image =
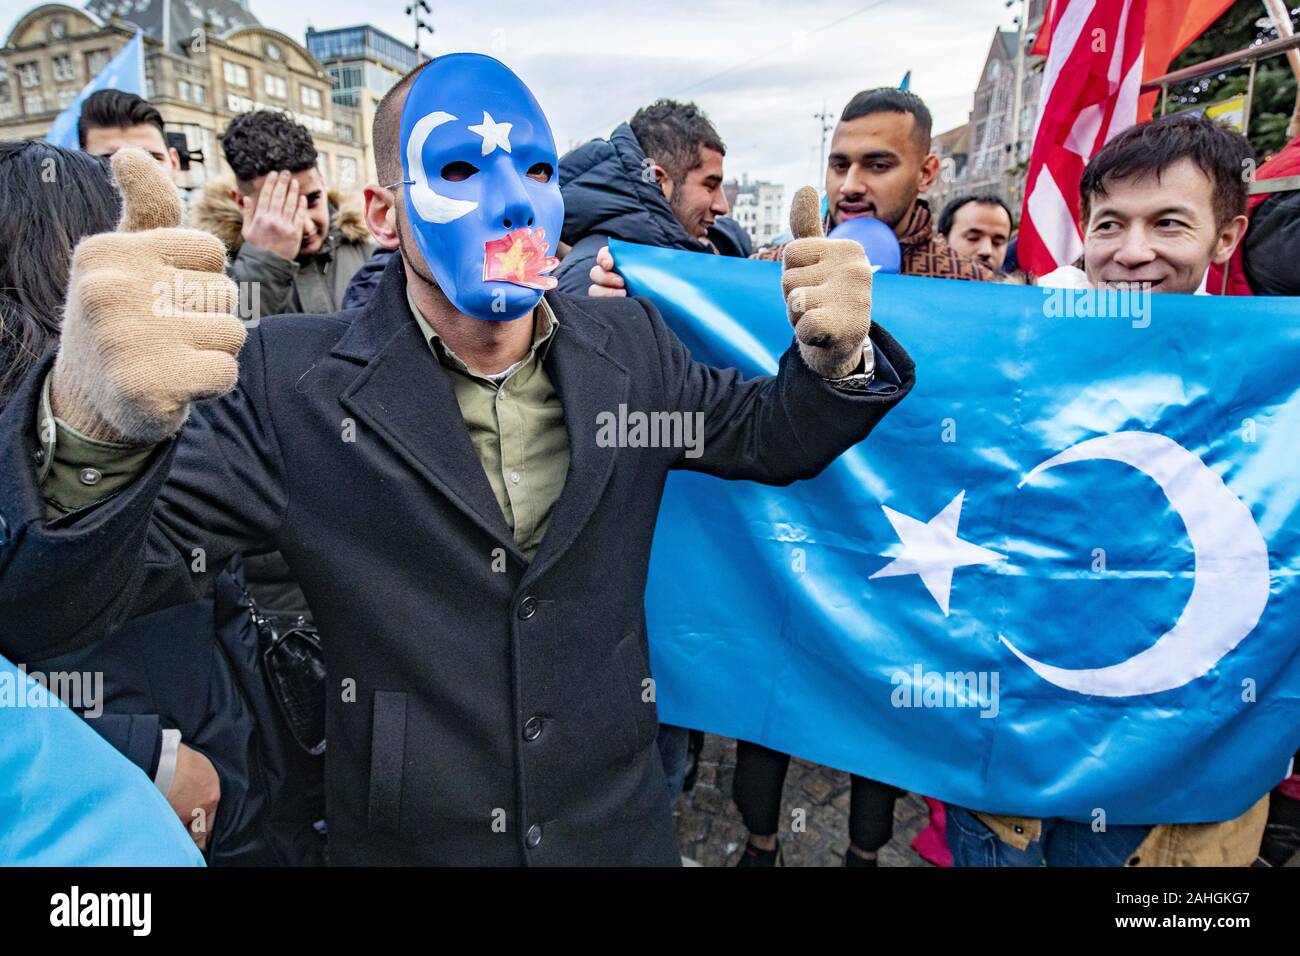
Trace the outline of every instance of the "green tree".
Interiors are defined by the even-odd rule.
[[[1297,84],[1286,57],[1278,56],[1260,62],[1257,70],[1248,136],[1259,158],[1265,158],[1286,144],[1286,129],[1296,105]],[[1169,66],[1169,73],[1278,38],[1279,34],[1269,20],[1266,8],[1259,0],[1237,0]],[[1248,80],[1248,67],[1235,67],[1228,70],[1171,87],[1169,91],[1168,108],[1170,112],[1199,104],[1213,103],[1245,92]],[[1300,5],[1288,5],[1293,24],[1300,33]]]

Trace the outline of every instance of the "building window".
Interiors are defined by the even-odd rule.
[[[181,99],[190,100],[190,85],[188,81],[184,80],[178,80],[178,94]]]
[[[39,86],[41,81],[40,74],[40,66],[39,62],[29,62],[25,63],[17,64],[16,68],[21,86],[27,88]]]
[[[78,94],[77,88],[66,88],[59,91],[57,95],[57,102],[60,109],[68,107]]]
[[[100,72],[108,64],[110,51],[106,48],[89,51],[86,54],[87,76],[92,77]]]
[[[341,188],[348,189],[355,188],[358,180],[358,171],[356,159],[351,157],[339,157],[338,162],[338,184]]]
[[[53,57],[52,62],[52,69],[55,81],[65,82],[75,79],[75,72],[71,56],[66,54]]]
[[[192,102],[202,105],[206,102],[206,89],[204,85],[197,83],[191,84],[191,98]]]
[[[301,99],[303,106],[318,111],[321,109],[322,101],[320,91],[312,87],[304,86],[301,89]]]
[[[53,42],[64,38],[66,31],[66,26],[63,18],[56,18],[50,21],[48,29],[49,33],[49,37]]]
[[[249,83],[249,76],[247,68],[241,64],[233,63],[229,61],[223,61],[223,75],[226,82],[231,85],[241,87],[248,87]]]
[[[267,74],[264,78],[265,82],[265,90],[268,95],[281,99],[287,98],[287,84],[284,77]]]
[[[275,43],[267,41],[264,48],[267,58],[272,61],[278,62],[282,60],[282,54],[279,47]]]
[[[38,93],[30,93],[24,95],[24,109],[27,114],[38,114],[44,112],[43,97]]]

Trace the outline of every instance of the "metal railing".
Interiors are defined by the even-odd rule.
[[[1158,90],[1161,94],[1160,114],[1165,115],[1168,111],[1168,93],[1170,86],[1237,67],[1248,66],[1249,70],[1243,112],[1244,131],[1249,131],[1258,62],[1262,60],[1286,54],[1292,50],[1300,49],[1300,34],[1270,41],[1193,65],[1152,79],[1142,84],[1141,91],[1147,93]],[[1269,180],[1251,183],[1251,193],[1287,191],[1300,188],[1300,177],[1288,177],[1284,179]]]

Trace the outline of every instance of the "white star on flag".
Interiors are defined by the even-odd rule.
[[[957,530],[964,493],[964,489],[937,515],[925,523],[885,506],[881,506],[903,545],[902,551],[889,563],[871,575],[869,579],[917,574],[944,614],[948,617],[952,574],[955,568],[968,565],[991,564],[1007,558],[1003,555],[958,538]]]
[[[498,123],[494,121],[490,114],[485,111],[483,115],[483,120],[481,124],[468,126],[469,130],[483,137],[482,150],[482,155],[487,157],[495,148],[500,147],[507,153],[511,152],[511,145],[508,138],[513,123]]]

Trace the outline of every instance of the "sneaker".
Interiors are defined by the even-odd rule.
[[[783,866],[783,860],[779,840],[773,850],[763,850],[747,842],[744,852],[735,865],[739,867],[766,867]]]

